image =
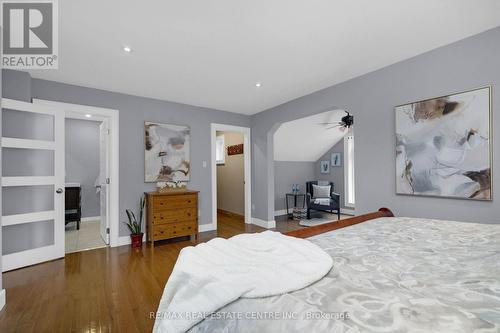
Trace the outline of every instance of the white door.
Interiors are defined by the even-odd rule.
[[[109,143],[109,130],[108,121],[104,120],[100,126],[100,178],[100,211],[101,215],[100,224],[100,230],[101,236],[105,243],[109,245],[110,236],[109,231],[109,215],[108,211],[109,197],[108,185],[109,175],[109,161],[108,157]]]
[[[3,239],[2,246],[2,270],[6,271],[46,261],[64,257],[64,112],[51,107],[7,99],[2,99],[2,114],[3,130],[1,143],[3,154],[2,183],[2,199],[3,205],[2,228]]]

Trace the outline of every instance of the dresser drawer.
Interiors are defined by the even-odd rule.
[[[168,196],[160,196],[153,198],[153,212],[182,208],[188,208],[197,207],[197,195],[191,195]]]
[[[153,236],[153,240],[159,240],[177,237],[191,235],[197,232],[197,227],[196,222],[192,222],[174,223],[162,225],[157,225],[153,226],[153,230],[152,232]]]
[[[152,224],[156,225],[186,221],[196,221],[197,217],[197,209],[194,207],[190,208],[183,208],[168,210],[170,209],[163,210],[153,211],[152,218]]]

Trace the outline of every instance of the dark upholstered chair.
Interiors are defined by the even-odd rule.
[[[333,213],[333,210],[337,212],[338,218],[340,221],[340,194],[334,192],[334,183],[329,181],[330,189],[330,204],[326,205],[314,204],[315,198],[313,191],[313,185],[318,185],[318,181],[307,181],[306,184],[306,193],[307,215],[307,219],[310,219],[310,210],[323,211],[327,211]]]

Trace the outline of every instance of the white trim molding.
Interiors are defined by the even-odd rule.
[[[2,310],[6,303],[6,293],[5,289],[2,289],[0,292],[0,311]]]
[[[355,216],[355,210],[351,208],[341,208],[340,210],[341,214],[346,215]],[[274,216],[282,216],[287,214],[286,209],[282,209],[284,210],[278,210],[274,212]]]
[[[119,237],[115,246],[112,247],[115,247],[119,246],[130,245],[131,244],[131,240],[130,235],[126,236],[121,236]],[[147,241],[146,234],[144,232],[142,241],[145,243]]]
[[[15,214],[11,215],[6,215],[2,216],[2,226],[6,226],[20,224],[42,221],[54,220],[56,217],[56,213],[53,209],[52,211],[43,211],[32,213]]]
[[[269,229],[276,228],[276,224],[275,220],[267,221],[257,218],[252,218],[252,224],[258,225],[258,226]]]
[[[274,212],[274,216],[279,216],[286,215],[287,213],[286,209],[281,209],[283,210],[278,210]]]
[[[56,146],[54,141],[37,140],[13,138],[3,137],[1,143],[2,147],[9,148],[31,149],[50,150],[55,150]]]
[[[353,208],[341,208],[340,210],[341,214],[346,215],[355,216],[355,209]]]
[[[198,232],[205,232],[217,230],[213,223],[209,223],[211,224],[202,224],[198,226]]]
[[[81,218],[81,222],[86,222],[100,220],[101,218],[101,216],[95,216],[91,217],[87,217]]]
[[[110,247],[120,246],[119,225],[119,162],[119,111],[115,109],[111,109],[91,106],[67,103],[38,99],[34,98],[32,104],[39,104],[65,110],[65,118],[71,118],[91,120],[97,121],[108,120],[110,135],[110,151],[108,152],[110,165],[110,182],[109,186],[110,196],[109,217],[110,237]],[[86,118],[85,114],[91,114],[93,118]]]
[[[201,224],[206,226],[207,230],[217,230],[217,180],[216,157],[216,131],[222,131],[242,133],[244,137],[244,179],[245,183],[244,187],[245,197],[245,224],[252,224],[251,211],[251,133],[251,129],[248,127],[244,127],[215,123],[211,123],[211,159],[210,163],[211,173],[212,207],[212,224]]]

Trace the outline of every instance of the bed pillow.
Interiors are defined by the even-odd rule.
[[[313,197],[316,198],[330,198],[330,191],[331,187],[330,185],[326,186],[321,186],[313,184]]]

